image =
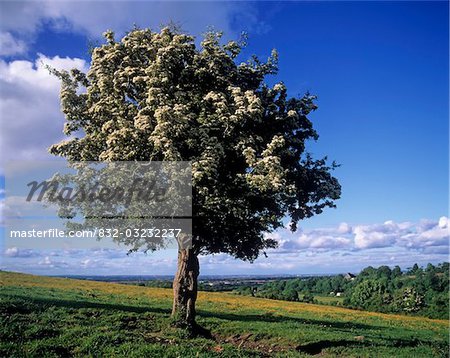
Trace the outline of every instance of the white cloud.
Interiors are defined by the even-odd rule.
[[[254,4],[243,2],[153,2],[138,1],[131,3],[127,1],[47,1],[6,1],[0,2],[0,31],[13,31],[30,40],[45,26],[52,28],[56,31],[71,31],[97,38],[107,29],[111,29],[121,34],[131,29],[134,24],[141,27],[157,28],[162,24],[166,24],[172,21],[180,25],[182,29],[198,35],[206,31],[211,24],[216,28],[222,30],[227,34],[234,37],[242,30],[258,33],[267,32],[270,28],[267,24],[260,20],[258,9]],[[234,25],[241,28],[235,29]]]
[[[10,56],[15,55],[22,54],[27,51],[27,46],[24,41],[20,40],[14,38],[12,34],[8,32],[0,32],[0,56]]]
[[[448,222],[447,218],[439,220],[429,220],[416,223],[397,223],[390,221],[375,225],[356,225],[348,234],[343,234],[342,225],[330,228],[305,231],[299,234],[292,234],[285,230],[281,230],[271,235],[280,242],[280,249],[268,250],[268,258],[262,256],[253,263],[237,260],[226,254],[199,256],[202,275],[221,274],[253,274],[316,273],[357,272],[366,266],[399,265],[404,269],[416,262],[423,266],[429,262],[438,263],[448,259],[448,242],[442,243],[443,238],[448,240],[448,233],[433,234],[441,222],[441,229],[445,228],[442,222]],[[88,249],[27,249],[11,247],[4,251],[1,269],[46,274],[75,274],[98,275],[126,274],[171,275],[176,271],[176,250],[161,251],[146,255],[140,252],[128,256],[125,249],[95,247]],[[364,242],[357,247],[356,235],[364,235]]]
[[[351,244],[351,240],[340,236],[318,234],[317,232],[312,232],[310,233],[305,233],[296,239],[286,241],[282,244],[281,249],[287,251],[297,250],[312,249],[321,249],[326,250],[348,248]]]
[[[45,256],[44,259],[38,262],[38,265],[53,269],[61,269],[69,267],[69,265],[67,262],[63,261],[57,261],[52,259],[48,256]]]
[[[30,249],[20,249],[20,248],[13,246],[15,247],[11,247],[7,248],[4,252],[4,255],[8,257],[14,257],[25,258],[36,257],[40,255],[37,251]]]
[[[171,21],[177,22],[186,29],[197,32],[204,31],[209,25],[214,24],[225,30],[229,30],[229,17],[237,14],[237,8],[234,4],[204,2],[200,3],[184,2],[138,2],[131,4],[125,1],[109,2],[90,1],[82,2],[64,2],[46,1],[43,16],[54,19],[59,20],[59,26],[66,21],[66,26],[72,26],[73,30],[81,32],[86,32],[93,36],[97,36],[109,28],[119,32],[123,32],[129,30],[135,22],[140,27],[156,27],[163,23]]]
[[[355,247],[359,249],[363,249],[381,247],[387,247],[393,245],[395,242],[396,236],[396,225],[392,222],[387,222],[383,225],[363,226],[358,226],[353,229]]]
[[[280,244],[280,248],[268,251],[268,258],[262,256],[253,263],[237,260],[226,254],[199,256],[202,275],[221,274],[253,274],[316,273],[357,272],[366,266],[399,265],[404,269],[416,262],[423,266],[429,262],[436,263],[448,260],[449,247],[448,218],[444,217],[437,220],[423,220],[417,223],[388,221],[380,224],[366,225],[355,225],[350,229],[350,225],[338,225],[333,228],[306,230],[300,233],[292,233],[283,229],[266,236],[276,239]],[[86,249],[26,249],[13,246],[3,252],[1,269],[46,274],[73,274],[100,275],[125,274],[172,275],[176,269],[176,250],[159,251],[146,255],[140,252],[127,255],[125,248],[107,248],[99,246]]]
[[[445,229],[449,230],[450,228],[449,222],[449,218],[448,218],[444,216],[439,219],[438,224],[439,228]]]
[[[348,224],[344,222],[338,226],[338,232],[342,234],[347,234],[351,232],[352,231],[352,227]]]
[[[98,269],[104,267],[107,263],[109,261],[103,260],[94,259],[90,258],[86,258],[88,259],[81,260],[80,265],[81,268],[84,269]],[[76,266],[76,265],[77,264],[73,265]]]
[[[448,247],[450,234],[448,226],[448,217],[442,217],[437,221],[425,220],[414,226],[408,231],[403,232],[397,239],[396,244],[402,246],[412,249],[422,250],[431,247]]]
[[[41,265],[45,265],[52,266],[53,264],[49,257],[50,256],[46,256],[43,260],[39,261],[39,263],[37,264]]]
[[[9,249],[5,250],[5,255],[8,256],[13,256],[11,257],[17,256],[17,255],[19,251],[17,247],[13,247],[11,248],[7,248]]]
[[[35,62],[17,60],[10,62],[0,61],[0,111],[2,135],[2,141],[0,147],[3,157],[3,163],[10,159],[18,160],[23,159],[52,159],[47,153],[47,148],[63,138],[62,131],[64,120],[59,108],[59,95],[60,81],[50,74],[44,65],[49,65],[58,69],[65,69],[78,68],[86,72],[88,66],[84,60],[75,58],[62,58],[58,56],[50,58],[40,54]]]
[[[294,234],[285,228],[266,236],[276,239],[280,246],[277,252],[284,253],[312,250],[320,251],[341,250],[365,250],[375,248],[382,248],[399,247],[414,250],[423,250],[429,247],[448,247],[449,239],[449,219],[446,217],[442,217],[438,220],[423,220],[417,223],[407,222],[403,222],[397,223],[391,220],[385,222],[381,224],[363,225],[355,225],[353,227],[346,223],[342,223],[336,227],[332,228],[315,229]]]
[[[42,19],[45,15],[46,11],[46,4],[33,1],[2,1],[0,4],[0,30],[14,30],[23,33],[29,33],[35,31],[40,26]]]
[[[0,227],[4,227],[5,223],[5,215],[8,215],[4,213],[10,213],[10,209],[9,208],[5,203],[5,202],[4,198],[1,198],[0,201]]]
[[[258,10],[254,5],[242,2],[230,3],[220,2],[135,2],[132,7],[127,1],[110,2],[90,1],[75,2],[67,1],[0,1],[0,44],[4,55],[20,54],[27,50],[26,42],[32,42],[43,28],[51,28],[55,31],[68,31],[86,35],[90,38],[97,38],[107,29],[111,28],[121,35],[135,24],[139,26],[157,28],[161,24],[173,21],[194,34],[201,34],[211,25],[224,31],[230,38],[238,35],[232,26],[243,27],[236,30],[253,29],[256,33],[265,27],[258,23]],[[65,69],[76,67],[86,71],[87,65],[84,60],[75,58],[64,58],[57,56],[50,58],[40,54],[35,62],[20,60],[10,62],[0,61],[0,111],[2,132],[0,147],[3,163],[9,159],[50,159],[46,151],[50,145],[62,139],[63,118],[60,112],[58,80],[49,74],[44,64]]]

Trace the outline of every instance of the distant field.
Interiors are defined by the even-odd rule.
[[[319,303],[328,304],[336,302],[337,303],[342,304],[344,300],[344,297],[329,296],[321,295],[314,295],[314,297]]]
[[[448,357],[448,321],[357,311],[337,307],[271,300],[221,293],[200,292],[198,303],[198,323],[211,330],[213,339],[200,338],[188,339],[184,332],[170,327],[171,290],[79,280],[35,276],[22,274],[0,272],[0,357],[192,357],[256,357],[267,356],[290,357],[306,357],[319,354],[326,357]]]

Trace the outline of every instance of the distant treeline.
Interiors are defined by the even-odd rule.
[[[425,269],[416,265],[403,272],[399,266],[392,269],[386,265],[375,268],[370,266],[361,271],[355,278],[350,275],[342,275],[322,277],[299,278],[269,282],[257,287],[247,286],[240,287],[235,290],[236,294],[241,294],[272,299],[318,303],[314,296],[344,297],[342,302],[330,300],[329,304],[345,306],[351,308],[390,313],[401,313],[421,315],[435,318],[448,319],[449,313],[449,263],[445,262],[438,265],[428,264]]]
[[[214,280],[214,285],[211,285],[200,282],[198,284],[198,290],[201,291],[218,292],[231,291],[243,285],[237,282],[230,284],[223,284]],[[123,282],[130,284],[136,284],[140,286],[152,287],[163,288],[172,288],[173,284],[172,280],[148,280],[150,281],[132,282]]]

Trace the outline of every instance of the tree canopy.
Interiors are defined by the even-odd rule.
[[[245,42],[239,41],[222,42],[220,32],[206,32],[198,48],[193,37],[169,27],[157,32],[147,29],[133,29],[118,42],[111,31],[105,32],[106,43],[93,49],[90,69],[86,74],[76,69],[69,72],[52,70],[62,80],[61,103],[66,120],[64,130],[69,139],[52,146],[50,152],[73,161],[192,161],[193,217],[194,253],[227,253],[241,259],[253,260],[265,249],[275,247],[277,242],[263,235],[282,226],[284,217],[290,217],[292,230],[296,229],[298,221],[320,213],[327,207],[334,207],[334,201],[340,197],[341,189],[337,179],[330,174],[336,165],[327,163],[326,158],[315,159],[305,150],[307,140],[317,140],[318,136],[307,116],[317,108],[316,97],[308,93],[301,97],[289,97],[283,81],[269,87],[265,82],[266,76],[277,74],[278,56],[274,50],[265,63],[254,56],[244,62],[237,61]]]

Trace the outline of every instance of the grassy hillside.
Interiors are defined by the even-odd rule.
[[[221,293],[200,292],[198,303],[198,322],[212,331],[212,339],[201,338],[189,339],[184,332],[170,327],[171,290],[58,278],[52,278],[13,273],[0,272],[0,357],[83,357],[87,356],[130,357],[250,357],[271,356],[290,357],[318,355],[330,357],[448,357],[448,321],[349,310],[337,307],[271,300]]]

